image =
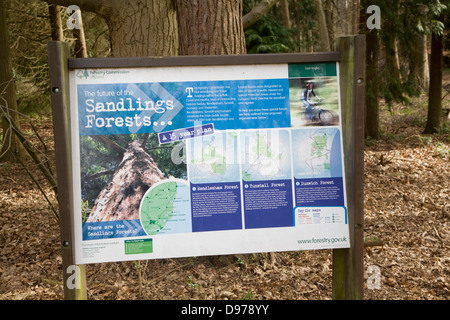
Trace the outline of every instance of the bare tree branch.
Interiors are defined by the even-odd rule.
[[[5,106],[0,105],[0,111],[2,112],[3,116],[9,123],[10,127],[17,137],[22,144],[25,149],[39,168],[44,175],[47,180],[50,184],[55,194],[57,194],[57,184],[55,179],[53,175],[49,170],[39,158],[38,153],[39,153],[34,146],[24,135],[16,123],[6,110],[7,110],[8,106],[5,100]]]
[[[253,24],[255,23],[267,13],[271,7],[273,7],[277,2],[278,4],[279,0],[262,0],[262,1],[252,8],[252,10],[247,14],[243,17],[243,23],[244,29],[249,27]]]
[[[109,148],[117,152],[121,158],[123,156],[125,152],[125,148],[122,147],[110,139],[104,136],[96,135],[90,137],[102,143]]]
[[[107,175],[114,174],[115,171],[113,170],[105,170],[82,178],[83,181],[90,181],[102,176]]]
[[[48,4],[49,17],[51,28],[51,36],[52,40],[61,41],[63,41],[64,37],[63,32],[63,28],[61,16],[59,12],[59,6],[51,4]]]
[[[19,159],[21,158],[16,157],[16,161],[20,163],[24,169],[40,191],[49,205],[50,208],[56,221],[59,222],[59,215],[52,203],[47,196],[45,192],[42,188],[40,184],[33,175],[28,169],[24,163]]]

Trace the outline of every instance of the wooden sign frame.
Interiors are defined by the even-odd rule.
[[[227,56],[198,56],[151,58],[92,58],[88,59],[70,58],[70,51],[67,43],[51,41],[48,45],[50,72],[50,84],[52,103],[58,185],[58,191],[65,300],[86,299],[86,286],[84,266],[75,264],[74,255],[74,245],[73,206],[74,202],[72,188],[73,184],[71,151],[67,142],[71,140],[70,113],[69,70],[89,68],[123,68],[146,67],[230,65],[288,63],[311,63],[339,61],[343,141],[347,198],[347,208],[351,247],[347,249],[333,249],[333,299],[363,299],[364,276],[363,263],[363,243],[364,159],[364,112],[365,90],[365,36],[353,36],[339,38],[337,42],[338,52],[302,54],[282,54]]]

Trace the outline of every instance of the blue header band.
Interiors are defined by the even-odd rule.
[[[268,80],[250,80],[183,82],[123,84],[78,85],[78,102],[80,135],[99,135],[145,133],[155,133],[171,131],[203,124],[213,124],[216,130],[290,127],[289,92],[289,79],[270,79]]]

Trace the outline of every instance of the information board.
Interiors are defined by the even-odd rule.
[[[70,71],[70,102],[73,187],[74,208],[75,264],[119,261],[211,255],[281,251],[345,248],[350,247],[343,158],[338,62],[313,63],[153,67],[149,68],[75,69]]]

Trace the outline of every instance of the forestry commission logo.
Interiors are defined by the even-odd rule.
[[[106,73],[106,71],[104,70],[89,70],[86,69],[82,70],[78,70],[76,74],[77,78],[80,79],[86,80],[89,79],[105,79]]]
[[[129,74],[131,72],[128,70],[109,70],[85,69],[81,69],[76,72],[76,77],[81,80],[102,79],[104,79],[117,76],[121,76],[125,74]]]
[[[78,70],[76,74],[76,77],[79,79],[88,79],[89,75],[89,72],[85,69],[83,70]]]

